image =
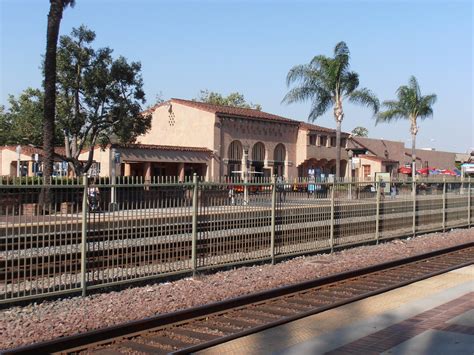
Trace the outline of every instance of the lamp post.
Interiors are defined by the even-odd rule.
[[[120,162],[121,156],[120,152],[117,152],[115,148],[112,148],[110,152],[111,166],[111,203],[110,210],[113,211],[117,210],[116,195],[116,170],[117,166]]]
[[[348,151],[349,165],[350,163],[349,168],[349,184],[348,195],[349,199],[352,199],[352,193],[353,167],[353,151],[351,150]]]
[[[21,145],[19,145],[16,147],[17,159],[17,177],[21,177],[21,155],[22,149]]]
[[[242,164],[242,177],[244,184],[244,203],[246,204],[248,201],[248,188],[247,184],[248,180],[248,166],[247,168],[248,160],[248,155],[249,147],[250,146],[246,145],[243,147]]]

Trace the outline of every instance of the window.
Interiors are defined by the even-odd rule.
[[[320,145],[322,146],[326,146],[327,144],[327,136],[322,136],[324,135],[320,136]]]
[[[366,178],[370,176],[371,172],[371,166],[369,165],[363,165],[363,174],[364,178]]]
[[[228,159],[232,161],[241,161],[242,157],[242,151],[243,151],[241,142],[236,140],[229,145],[228,152]]]
[[[312,145],[316,145],[316,138],[318,138],[314,135],[310,135],[309,140],[309,144]]]
[[[336,147],[336,137],[331,137],[331,142],[330,140],[331,146],[332,147]]]
[[[347,141],[346,143],[347,139],[345,138],[341,138],[341,147],[344,148],[346,147]]]

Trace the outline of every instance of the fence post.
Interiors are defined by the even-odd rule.
[[[277,182],[275,176],[273,176],[272,179],[272,188],[271,209],[271,243],[270,247],[271,259],[272,264],[275,264],[275,238],[276,210],[276,198],[277,194],[276,192],[277,186]]]
[[[381,184],[377,181],[375,181],[376,189],[376,227],[375,236],[376,244],[380,243],[379,242],[379,230],[380,206],[380,202],[381,188]]]
[[[442,204],[442,229],[444,233],[446,230],[446,179],[447,178],[443,177],[443,185]]]
[[[412,187],[413,205],[413,209],[412,224],[412,228],[413,236],[417,235],[416,234],[416,181],[413,181],[412,183]]]
[[[469,175],[468,180],[468,227],[471,227],[471,178]]]
[[[334,248],[334,228],[335,220],[334,216],[335,212],[335,180],[333,180],[331,192],[331,206],[330,204],[331,210],[331,216],[330,235],[330,243],[331,253],[333,252]]]
[[[86,277],[87,271],[87,223],[88,201],[87,203],[88,195],[88,179],[86,173],[83,176],[83,189],[82,212],[81,239],[81,280],[82,296],[85,297],[87,292],[87,281]]]
[[[193,175],[193,190],[192,213],[192,252],[191,257],[193,277],[196,275],[197,267],[197,232],[198,198],[198,180],[197,175],[195,172]]]

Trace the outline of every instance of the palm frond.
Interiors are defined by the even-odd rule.
[[[411,90],[413,90],[414,93],[418,99],[421,98],[421,93],[419,85],[417,80],[415,76],[412,75],[409,79],[409,86]]]
[[[366,88],[361,88],[363,89],[355,90],[353,91],[349,94],[348,99],[350,102],[366,106],[372,109],[374,113],[374,116],[379,110],[380,104],[378,98],[375,96],[376,95]]]
[[[378,113],[376,117],[376,125],[379,123],[389,122],[400,119],[406,119],[408,118],[403,110],[399,108],[392,108],[394,109],[389,109],[385,111],[381,112]]]
[[[359,85],[359,76],[357,73],[353,72],[346,72],[341,78],[341,82],[342,90],[345,95],[349,95],[354,91],[356,90]]]
[[[315,95],[315,90],[313,87],[305,86],[300,86],[292,89],[286,94],[281,103],[285,103],[289,104],[297,102],[300,102],[312,99]]]
[[[332,96],[329,92],[322,90],[320,90],[317,95],[317,99],[313,101],[312,107],[309,115],[308,118],[311,122],[315,120],[326,112],[333,104]]]
[[[297,65],[291,68],[287,75],[286,82],[288,87],[291,83],[299,81],[304,80],[305,76],[306,78],[311,70],[311,69],[309,65],[304,64],[302,65]]]

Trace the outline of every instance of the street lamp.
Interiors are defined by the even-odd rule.
[[[21,177],[21,155],[22,149],[21,145],[19,145],[16,147],[17,159],[17,177]]]
[[[247,187],[248,179],[248,168],[247,163],[248,165],[248,158],[249,146],[250,145],[246,144],[243,146],[242,165],[242,170],[241,168],[242,173],[242,177],[244,184],[244,203],[248,203],[248,185]]]

